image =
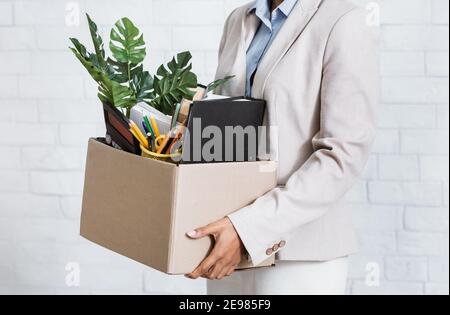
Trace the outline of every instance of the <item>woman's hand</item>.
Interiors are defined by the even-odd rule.
[[[210,235],[214,237],[215,243],[213,250],[207,258],[191,273],[186,275],[188,278],[195,279],[202,277],[212,280],[220,280],[227,276],[229,276],[233,273],[240,263],[244,255],[245,250],[239,236],[229,218],[225,218],[216,222],[188,233],[186,234],[193,239],[199,239]]]

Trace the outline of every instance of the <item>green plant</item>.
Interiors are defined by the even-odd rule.
[[[213,91],[214,90],[220,86],[226,83],[230,80],[236,76],[226,76],[225,78],[216,80],[207,85],[207,92]]]
[[[192,101],[198,82],[196,74],[192,72],[191,52],[181,52],[167,64],[159,67],[155,76],[144,70],[143,65],[146,55],[144,36],[134,24],[127,18],[123,18],[116,22],[110,33],[109,47],[113,57],[107,57],[105,52],[103,39],[98,32],[98,28],[94,21],[86,14],[95,53],[89,52],[86,47],[75,38],[69,38],[73,45],[70,49],[86,69],[99,86],[98,97],[103,102],[107,102],[123,110],[126,116],[129,117],[131,108],[138,102],[145,102],[166,114],[171,115],[175,107],[184,98]],[[230,80],[234,76],[230,76],[223,79],[217,80],[208,85],[208,92],[214,89]]]
[[[166,66],[162,65],[158,68],[157,73],[154,79],[154,86],[156,97],[152,100],[150,104],[162,112],[167,112],[172,110],[173,105],[181,101],[182,97],[191,100],[195,94],[195,89],[198,84],[196,75],[192,71],[192,65],[190,61],[192,57],[190,52],[183,52],[174,57]]]

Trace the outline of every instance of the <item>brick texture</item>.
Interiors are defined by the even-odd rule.
[[[128,16],[143,30],[149,49],[146,67],[152,71],[178,51],[190,49],[194,56],[194,68],[204,84],[212,79],[217,65],[217,51],[225,17],[236,7],[247,0],[77,0],[73,1],[35,0],[0,0],[0,258],[0,293],[92,294],[101,293],[125,293],[150,294],[159,293],[204,294],[206,289],[204,281],[189,281],[183,278],[166,276],[85,241],[78,236],[78,229],[87,138],[104,134],[101,109],[97,102],[95,85],[67,49],[70,37],[76,37],[89,44],[89,35],[83,12],[89,12],[97,22],[104,38],[117,18]],[[363,177],[348,194],[354,213],[360,240],[360,253],[351,257],[348,293],[356,294],[448,294],[449,168],[449,113],[449,55],[449,19],[448,0],[352,0],[361,5],[379,3],[381,28],[381,100],[378,123],[379,129],[373,152]],[[68,287],[64,281],[68,273],[65,269],[71,261],[79,265],[81,286]],[[375,285],[369,281],[374,267],[379,284]]]

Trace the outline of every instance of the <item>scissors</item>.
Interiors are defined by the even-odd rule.
[[[168,135],[160,135],[160,136],[156,138],[155,144],[156,148],[156,152],[159,154],[169,154],[173,153],[173,150],[176,143],[180,140],[181,140],[182,136],[183,135],[182,130],[177,130],[176,132]]]
[[[156,138],[155,142],[156,146],[156,151],[159,152],[161,148],[161,146],[163,146],[166,141],[167,137],[167,135],[160,135],[160,136]]]

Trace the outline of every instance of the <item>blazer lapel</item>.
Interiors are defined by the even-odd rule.
[[[250,14],[244,18],[242,30],[243,32],[243,36],[244,40],[242,43],[244,44],[243,49],[243,51],[245,55],[259,27],[260,23],[260,21],[258,17],[254,14]]]
[[[243,10],[242,22],[240,26],[240,37],[237,41],[237,48],[235,60],[230,72],[235,77],[231,82],[233,86],[233,95],[238,96],[245,95],[246,79],[246,70],[247,66],[246,61],[246,54],[249,47],[256,33],[260,23],[260,20],[254,15],[247,15],[248,8],[247,10]],[[250,5],[247,7],[250,8]]]
[[[301,34],[309,22],[316,12],[322,0],[299,0],[296,6],[293,10],[274,40],[261,61],[255,76],[253,88],[253,96],[256,98],[263,98],[264,89],[268,78],[276,66],[281,60]]]

